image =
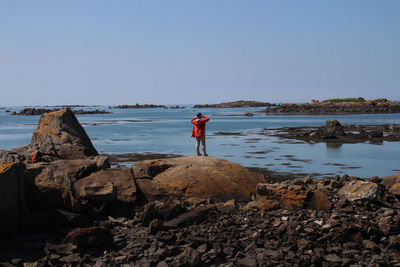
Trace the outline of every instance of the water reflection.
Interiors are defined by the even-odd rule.
[[[341,149],[343,145],[342,143],[326,143],[326,147],[327,155],[329,158],[340,158],[341,154]]]
[[[326,146],[327,150],[336,150],[340,149],[343,145],[342,143],[326,143]]]

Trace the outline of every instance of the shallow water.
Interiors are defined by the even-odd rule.
[[[159,109],[110,109],[114,114],[84,115],[77,115],[99,153],[143,153],[147,152],[173,154],[194,155],[194,139],[190,137],[192,126],[190,119],[199,111],[210,117],[210,121],[207,125],[207,150],[209,155],[224,158],[251,167],[259,167],[281,172],[306,173],[312,173],[316,176],[343,174],[353,175],[362,177],[385,176],[400,172],[400,142],[385,142],[379,145],[366,143],[360,144],[327,145],[323,143],[315,144],[310,144],[293,140],[285,140],[264,135],[261,129],[293,126],[317,126],[324,125],[326,120],[337,119],[343,124],[391,124],[400,122],[400,114],[336,115],[307,116],[303,115],[277,116],[265,116],[257,113],[254,117],[232,116],[222,116],[255,112],[263,108],[217,109]],[[40,116],[13,116],[0,109],[0,149],[8,149],[29,143]],[[219,132],[242,133],[239,135],[214,135]],[[85,109],[109,109],[106,107],[85,107]],[[23,109],[21,107],[13,107],[11,111]]]

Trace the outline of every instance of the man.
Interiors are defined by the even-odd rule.
[[[206,116],[205,116],[200,113],[198,113],[196,117],[192,118],[191,123],[193,123],[194,124],[191,137],[195,137],[197,142],[196,143],[196,148],[197,156],[201,155],[199,150],[200,142],[202,143],[203,156],[209,156],[206,152],[205,135],[205,130],[206,124],[209,120],[210,119]]]

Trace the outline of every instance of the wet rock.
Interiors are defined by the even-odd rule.
[[[341,197],[345,198],[350,201],[362,200],[367,199],[374,199],[377,195],[377,191],[378,187],[377,184],[365,181],[351,181],[341,188],[338,193]]]
[[[72,231],[66,235],[65,240],[66,243],[70,242],[73,244],[77,245],[78,249],[91,248],[100,248],[109,246],[114,243],[113,236],[108,228],[100,226],[94,226],[96,227],[82,228],[78,228]]]

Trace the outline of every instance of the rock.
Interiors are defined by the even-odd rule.
[[[240,265],[238,266],[254,267],[258,266],[257,265],[257,261],[254,258],[250,257],[244,257],[246,258],[239,259],[237,263]]]
[[[162,225],[159,219],[153,219],[149,224],[149,234],[153,235],[157,233],[162,227]]]
[[[312,196],[309,202],[309,207],[319,210],[330,210],[332,206],[332,204],[328,197],[323,193],[320,191],[316,190],[316,191],[312,193]]]
[[[183,255],[182,262],[188,266],[199,266],[200,262],[200,255],[198,251],[193,249],[189,247],[186,247],[183,253]]]
[[[72,190],[72,182],[70,176],[66,173],[61,170],[57,169],[56,165],[50,165],[43,169],[41,173],[34,178],[34,182],[35,190],[33,194],[29,196],[31,200],[31,204],[40,207],[40,206],[45,207],[63,208],[74,211],[79,211],[81,206],[79,200],[77,200],[73,191]]]
[[[389,192],[394,195],[399,196],[400,196],[400,183],[394,183],[390,188]]]
[[[4,164],[0,164],[0,229],[2,229],[0,233],[0,237],[4,237],[6,235],[17,232],[20,221],[20,215],[26,208],[24,193],[24,183],[23,174],[25,169],[23,165],[15,163],[8,163]]]
[[[285,208],[291,210],[298,208],[304,208],[306,199],[309,198],[310,190],[303,186],[297,185],[288,185],[283,183],[279,184],[268,184],[265,183],[261,184],[257,184],[257,197],[255,203],[256,206],[263,210],[269,210],[274,209],[280,207]]]
[[[65,243],[71,242],[72,244],[77,245],[78,249],[91,248],[100,248],[109,246],[114,244],[113,236],[108,228],[100,226],[94,226],[96,227],[82,228],[78,228],[72,231],[66,235],[65,239]]]
[[[327,123],[326,124],[325,129],[328,134],[333,137],[340,136],[346,135],[345,134],[343,127],[340,123],[339,121],[335,120],[329,120],[325,122]]]
[[[351,181],[348,183],[339,190],[339,196],[345,198],[350,201],[362,200],[367,199],[373,199],[376,197],[378,188],[377,184],[371,182],[361,181]]]
[[[83,186],[80,187],[79,196],[81,198],[93,201],[115,201],[117,198],[117,193],[115,188],[111,182],[104,183],[92,182],[85,182]]]
[[[61,159],[74,159],[85,158],[91,156],[97,156],[98,154],[86,133],[71,110],[67,109],[62,109],[64,110],[45,113],[41,115],[38,126],[32,137],[31,147],[37,147],[43,154]]]
[[[329,254],[325,256],[325,260],[327,260],[329,262],[342,262],[342,257],[341,259],[338,255],[334,254]]]
[[[156,209],[155,208],[156,203],[154,202],[149,202],[151,203],[147,203],[144,207],[144,210],[141,225],[144,226],[148,226],[150,222],[158,217],[158,213]]]
[[[80,179],[90,175],[90,174],[98,171],[109,168],[108,158],[103,156],[99,156],[94,159],[87,159],[65,160],[59,160],[51,162],[47,168],[52,168],[56,170],[59,170],[67,174],[70,178],[73,183]],[[33,165],[32,163],[28,165]]]
[[[372,250],[375,250],[377,246],[376,243],[370,240],[363,240],[363,244],[365,248]]]
[[[231,199],[242,200],[249,200],[251,195],[255,193],[255,187],[258,182],[261,182],[261,178],[255,175],[245,168],[238,164],[221,159],[210,157],[189,156],[185,157],[157,160],[146,160],[133,163],[132,168],[138,186],[148,200],[173,199],[185,200],[186,202],[197,203],[209,199],[215,202],[223,202]]]
[[[79,197],[93,201],[120,201],[125,203],[132,204],[136,201],[136,187],[131,173],[129,169],[112,168],[112,169],[103,170],[93,173],[87,177],[81,179],[74,184],[75,192]]]
[[[182,225],[189,225],[196,221],[200,220],[200,221],[204,220],[207,214],[208,214],[216,208],[215,204],[210,204],[208,205],[200,206],[188,212],[182,214],[177,217],[176,218],[166,222],[163,224],[165,227],[172,228],[176,228]]]

